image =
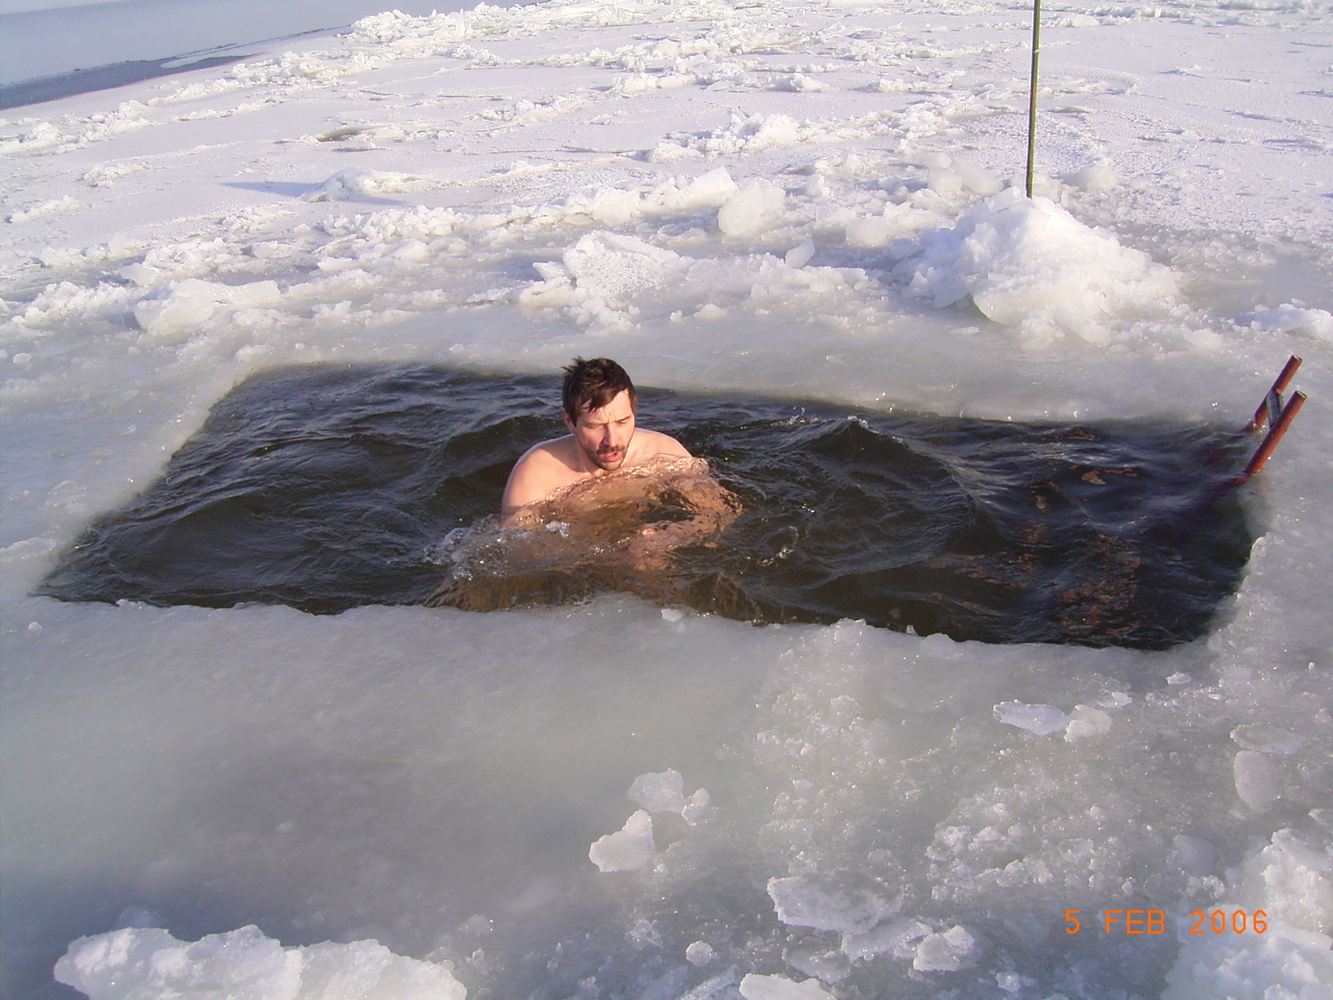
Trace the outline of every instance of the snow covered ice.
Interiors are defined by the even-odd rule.
[[[4,997],[421,996],[790,1000],[826,997],[1315,998],[1332,996],[1333,622],[1324,581],[1333,575],[1333,174],[1328,5],[1200,0],[1152,6],[1070,3],[1045,11],[1036,200],[1021,199],[1030,10],[968,1],[899,4],[552,0],[529,6],[369,16],[344,35],[305,36],[235,63],[6,111],[0,125],[0,413],[4,414],[0,536]],[[327,617],[273,605],[220,609],[65,603],[29,595],[87,523],[145,488],[228,389],[258,370],[307,362],[407,362],[548,375],[576,354],[615,356],[640,384],[998,419],[1086,422],[1133,416],[1239,428],[1291,353],[1310,401],[1267,469],[1242,490],[1257,537],[1244,578],[1204,639],[1160,651],[959,642],[843,623],[761,627],[609,595],[578,606],[497,613],[370,605]],[[1161,933],[1127,934],[1117,911],[1162,911]]]

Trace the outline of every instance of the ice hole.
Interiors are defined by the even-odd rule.
[[[477,373],[414,365],[316,365],[278,368],[252,376],[216,403],[202,428],[174,454],[158,480],[125,506],[95,519],[39,587],[39,593],[71,601],[139,600],[155,605],[281,603],[314,613],[335,613],[358,605],[444,602],[475,611],[577,601],[603,590],[627,590],[667,607],[685,606],[757,623],[859,619],[881,626],[995,642],[1056,642],[1162,648],[1205,635],[1220,600],[1234,591],[1254,540],[1238,497],[1224,487],[1245,445],[1224,429],[1193,423],[1129,421],[1084,425],[1026,424],[868,411],[825,403],[640,390],[639,423],[677,435],[740,498],[741,515],[713,544],[682,548],[656,576],[615,574],[567,526],[541,535],[556,557],[519,566],[494,517],[509,469],[527,446],[562,433],[555,378]],[[628,532],[647,519],[683,516],[662,498],[629,516]]]

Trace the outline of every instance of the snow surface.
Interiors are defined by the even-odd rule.
[[[471,996],[782,997],[837,995],[1112,998],[1329,997],[1333,820],[1333,622],[1324,581],[1332,574],[1333,82],[1329,4],[1299,0],[1185,0],[1153,6],[1070,3],[1046,8],[1036,201],[1014,196],[1024,157],[1028,11],[967,0],[901,4],[554,0],[534,6],[366,18],[348,36],[314,38],[269,56],[9,112],[0,126],[0,412],[3,416],[0,548],[4,996],[70,996],[51,969],[96,996],[178,996],[184,981],[239,995],[256,955],[315,954],[348,983],[375,961],[458,982]],[[1311,399],[1267,470],[1244,489],[1259,537],[1241,588],[1206,639],[1166,652],[963,643],[841,624],[761,628],[609,597],[584,606],[509,613],[370,607],[319,619],[282,607],[212,609],[69,605],[26,596],[90,519],[142,489],[225,391],[254,370],[308,361],[414,361],[549,374],[576,353],[615,355],[642,385],[745,392],[1002,419],[1093,420],[1132,415],[1242,425],[1289,353],[1305,357],[1296,383]],[[657,813],[627,832],[646,860],[630,872],[599,872],[588,846],[623,825],[634,778]],[[1267,912],[1267,933],[1191,934],[1192,911]],[[1102,911],[1158,908],[1168,915],[1165,934],[1103,934]],[[709,790],[691,826],[685,794],[672,771]],[[289,979],[254,996],[298,996]]]

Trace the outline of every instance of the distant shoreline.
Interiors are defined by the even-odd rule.
[[[159,77],[196,69],[203,69],[237,62],[243,59],[243,55],[210,57],[184,65],[172,65],[180,62],[178,57],[154,60],[138,60],[91,68],[14,84],[0,86],[0,111],[39,104],[77,95],[111,89]]]
[[[112,89],[156,78],[232,64],[267,51],[275,45],[297,39],[332,33],[346,29],[349,24],[307,31],[240,45],[227,46],[214,51],[219,54],[190,53],[157,59],[131,60],[0,85],[0,111],[39,104],[77,95]]]

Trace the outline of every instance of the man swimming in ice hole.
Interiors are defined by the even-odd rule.
[[[534,445],[514,464],[502,498],[502,524],[527,528],[556,520],[567,520],[582,509],[636,498],[669,496],[687,515],[684,519],[639,526],[626,547],[640,569],[660,568],[667,554],[677,546],[703,541],[733,521],[738,505],[734,496],[714,480],[705,464],[669,435],[636,426],[637,393],[626,371],[612,359],[576,359],[563,370],[562,414],[568,435]]]

